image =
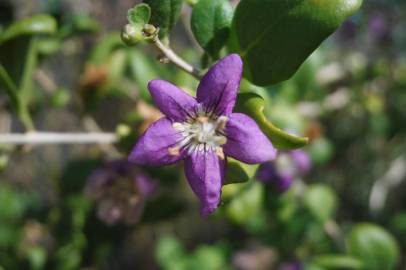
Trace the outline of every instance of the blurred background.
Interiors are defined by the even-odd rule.
[[[290,80],[271,87],[255,89],[267,103],[265,115],[279,127],[310,138],[310,144],[301,150],[282,152],[274,162],[247,169],[249,181],[223,187],[223,204],[214,215],[206,219],[199,216],[199,204],[185,180],[181,164],[162,168],[141,168],[127,163],[126,157],[137,138],[149,124],[162,117],[151,101],[146,88],[147,82],[156,78],[167,79],[193,93],[197,83],[190,75],[157,61],[157,52],[147,45],[128,48],[120,41],[120,31],[126,23],[127,10],[135,5],[138,1],[116,0],[0,0],[0,35],[7,26],[40,13],[49,15],[57,19],[58,27],[53,33],[25,36],[26,43],[0,43],[0,59],[15,71],[27,91],[28,114],[33,121],[17,119],[5,90],[0,87],[0,134],[22,133],[33,125],[36,130],[62,132],[102,132],[115,135],[119,143],[103,145],[81,144],[31,146],[0,145],[0,269],[209,269],[240,269],[245,270],[280,269],[406,269],[406,21],[406,2],[401,0],[370,0],[317,50]],[[194,39],[189,26],[191,7],[185,3],[180,18],[170,36],[171,47],[184,58],[198,67],[202,52]],[[31,78],[25,80],[20,68],[28,65]],[[28,46],[35,41],[35,58],[28,57],[33,46]]]

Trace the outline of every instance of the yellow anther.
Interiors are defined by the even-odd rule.
[[[176,156],[180,155],[180,147],[178,146],[174,147],[172,147],[168,148],[168,151],[171,156]]]
[[[215,150],[216,155],[222,160],[226,159],[225,158],[225,156],[222,148],[221,147],[217,147]]]

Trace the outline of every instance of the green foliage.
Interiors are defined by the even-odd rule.
[[[57,28],[57,24],[54,18],[48,15],[35,15],[35,16],[20,20],[14,23],[7,28],[1,33],[0,38],[0,45],[12,39],[25,35],[51,34],[55,33]]]
[[[255,84],[265,86],[289,79],[306,59],[320,44],[324,40],[337,29],[346,18],[356,12],[361,5],[362,0],[336,0],[326,1],[290,0],[286,1],[262,0],[242,0],[237,7],[233,21],[232,32],[233,37],[232,44],[233,50],[237,52],[243,57],[245,65],[245,76]]]
[[[374,270],[385,270],[394,269],[399,259],[399,247],[394,237],[384,229],[376,225],[367,223],[362,223],[354,226],[348,235],[346,241],[348,252],[352,256],[360,259],[365,264],[363,269]]]
[[[229,184],[246,182],[254,177],[255,174],[258,167],[258,165],[250,165],[246,164],[234,159],[228,157],[227,162],[227,171],[226,178],[224,182],[225,185]]]
[[[344,269],[348,270],[352,270],[363,269],[363,265],[361,261],[356,258],[346,255],[330,254],[332,255],[321,255],[316,257],[312,260],[312,264],[316,266],[320,267],[323,269],[340,270]]]
[[[190,253],[186,253],[181,243],[176,238],[169,236],[164,236],[159,239],[155,254],[157,260],[162,269],[167,270],[200,270],[204,264],[204,269],[211,270],[217,270],[221,269],[228,270],[227,264],[227,260],[225,251],[225,247],[221,244],[212,245],[208,246],[204,245],[199,246],[197,249]]]
[[[148,23],[151,17],[151,11],[150,7],[146,4],[141,4],[137,5],[128,11],[127,18],[130,23],[135,25],[139,25],[143,27],[146,23]]]
[[[308,139],[299,137],[288,133],[274,126],[266,117],[263,112],[264,108],[264,99],[258,95],[253,93],[248,93],[244,92],[239,94],[236,107],[236,111],[244,113],[252,117],[257,123],[265,134],[272,142],[276,148],[289,150],[290,149],[295,149],[300,148],[304,146],[308,143]]]
[[[328,219],[332,218],[336,210],[337,206],[337,199],[335,194],[333,190],[329,187],[325,185],[320,184],[316,184],[308,187],[304,195],[304,204],[313,216],[319,221],[323,223],[327,221]]]
[[[180,16],[183,0],[144,0],[144,3],[148,4],[151,8],[152,13],[150,23],[156,27],[159,27],[159,36],[162,38],[166,38],[176,23]]]
[[[229,32],[233,15],[233,10],[228,0],[202,0],[193,6],[193,10],[191,20],[191,27],[195,37],[198,42],[213,59],[216,60],[220,57],[220,51],[226,43],[229,35]]]
[[[126,45],[131,46],[136,45],[145,39],[144,30],[145,25],[148,23],[151,17],[151,11],[150,7],[146,4],[140,4],[129,10],[128,9],[127,19],[129,24],[125,25],[122,31],[122,35],[121,36],[123,41]]]
[[[228,185],[223,187],[223,199],[228,202],[225,206],[225,212],[229,219],[238,224],[247,224],[254,216],[258,214],[262,204],[263,200],[263,187],[260,183],[256,182],[248,182],[248,183]]]

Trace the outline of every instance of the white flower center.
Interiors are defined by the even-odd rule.
[[[169,153],[172,155],[178,155],[181,149],[187,149],[189,155],[190,154],[195,151],[206,151],[211,150],[215,152],[220,158],[224,159],[224,154],[221,146],[225,144],[227,140],[224,131],[228,118],[225,116],[216,117],[199,109],[198,111],[193,117],[189,118],[186,122],[181,123],[177,122],[173,123],[173,128],[181,133],[182,139],[177,146],[169,148]]]

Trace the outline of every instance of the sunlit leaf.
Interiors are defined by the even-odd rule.
[[[219,59],[219,52],[225,44],[228,38],[233,14],[233,10],[228,0],[200,0],[193,8],[191,20],[191,28],[197,41],[214,60]]]
[[[320,44],[324,40],[338,28],[347,17],[355,13],[361,5],[362,0],[331,0],[327,1],[311,0],[242,0],[237,7],[233,21],[232,32],[232,44],[233,50],[239,53],[243,58],[246,65],[245,76],[255,84],[264,86],[277,83],[290,78],[307,58]]]

